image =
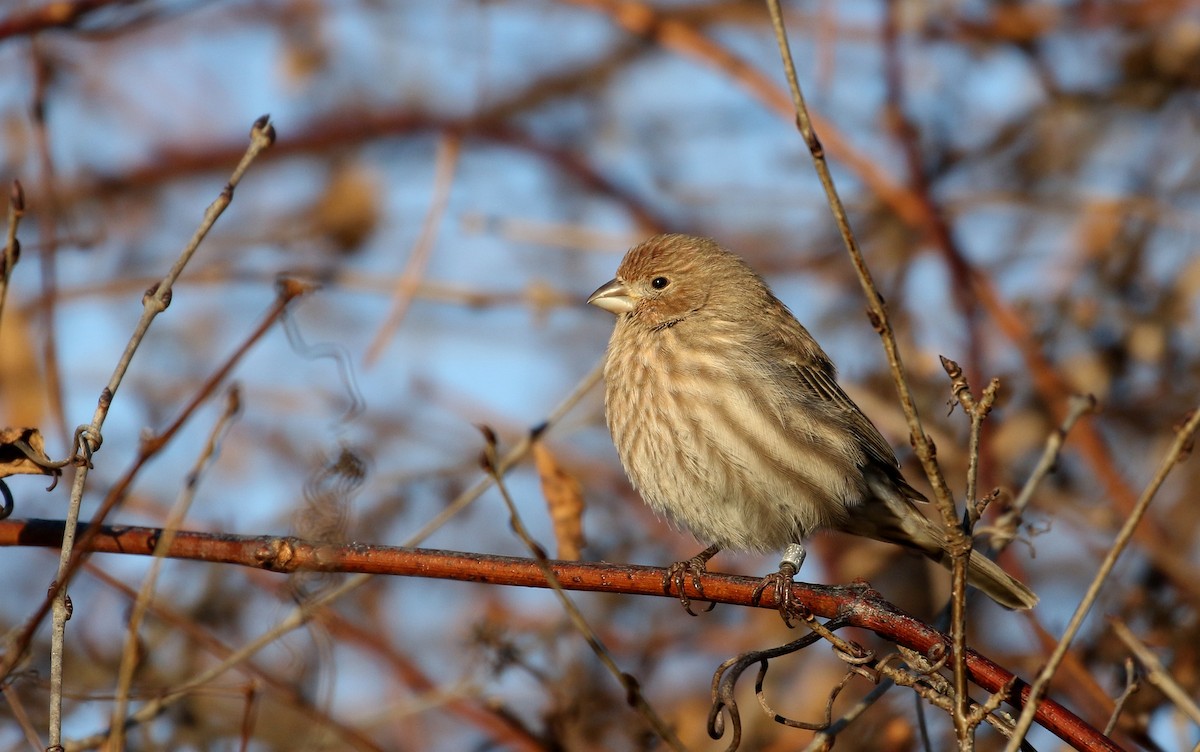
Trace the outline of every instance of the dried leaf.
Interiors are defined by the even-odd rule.
[[[378,227],[382,216],[380,179],[371,167],[360,163],[346,162],[335,167],[322,194],[308,212],[308,220],[312,235],[328,240],[336,251],[343,253],[357,253]]]
[[[61,472],[57,469],[45,468],[32,460],[23,449],[17,446],[17,442],[23,442],[32,453],[47,463],[51,461],[44,451],[44,440],[37,428],[0,428],[0,478],[18,474],[58,476]]]
[[[558,558],[565,560],[578,560],[585,542],[582,524],[584,505],[581,482],[561,467],[551,451],[540,442],[533,444],[533,453],[543,492],[554,528]]]
[[[3,312],[3,324],[0,328],[0,352],[4,353],[0,361],[0,413],[13,425],[22,426],[38,425],[45,423],[46,383],[39,366],[40,358],[38,351],[40,336],[21,305],[8,305]]]

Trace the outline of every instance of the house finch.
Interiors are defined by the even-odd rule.
[[[893,451],[879,431],[837,384],[835,367],[810,334],[741,259],[709,239],[669,234],[655,236],[632,248],[620,263],[616,278],[596,290],[587,301],[618,316],[605,358],[606,416],[612,437],[629,479],[653,510],[667,515],[710,547],[689,561],[675,564],[664,579],[664,590],[674,581],[681,595],[685,571],[695,578],[719,549],[761,552],[787,549],[779,574],[769,575],[782,599],[803,558],[802,540],[819,530],[831,529],[905,546],[949,567],[943,532],[915,507],[926,499],[904,479]],[[1010,610],[1031,608],[1039,599],[1025,586],[976,551],[968,562],[968,582]]]

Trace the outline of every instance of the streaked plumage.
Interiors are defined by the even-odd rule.
[[[940,532],[913,504],[925,499],[904,480],[891,446],[836,382],[836,369],[816,342],[751,268],[711,240],[680,235],[657,235],[628,251],[615,278],[589,297],[589,302],[618,315],[605,361],[606,417],[624,469],[647,503],[710,545],[742,551],[778,551],[822,529],[833,529],[902,545],[948,564]],[[980,554],[972,554],[968,575],[971,583],[1008,608],[1029,608],[1037,596]]]

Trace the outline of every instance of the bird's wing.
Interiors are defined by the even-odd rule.
[[[903,478],[893,449],[874,425],[836,382],[834,369],[831,363],[811,362],[794,363],[792,368],[794,376],[805,391],[834,411],[859,438],[861,446],[869,461],[874,461],[878,469],[882,470],[909,501],[926,502],[926,498]]]
[[[873,424],[837,383],[832,374],[818,365],[810,363],[798,363],[793,366],[795,377],[807,392],[818,398],[829,406],[833,407],[862,440],[862,447],[869,457],[889,468],[897,468],[899,465],[892,448]]]
[[[835,367],[805,328],[796,320],[782,303],[772,298],[777,307],[774,312],[783,315],[774,317],[784,325],[770,330],[770,336],[759,341],[768,346],[768,353],[764,360],[774,366],[777,375],[795,384],[796,390],[790,393],[805,395],[813,407],[823,412],[855,435],[864,457],[864,466],[871,465],[883,472],[907,500],[922,502],[927,500],[904,479],[893,449],[870,420],[837,383]]]

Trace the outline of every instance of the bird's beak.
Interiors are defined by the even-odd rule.
[[[600,287],[589,296],[587,303],[608,311],[614,314],[619,314],[631,311],[634,307],[634,300],[628,288],[618,279],[613,279]]]

